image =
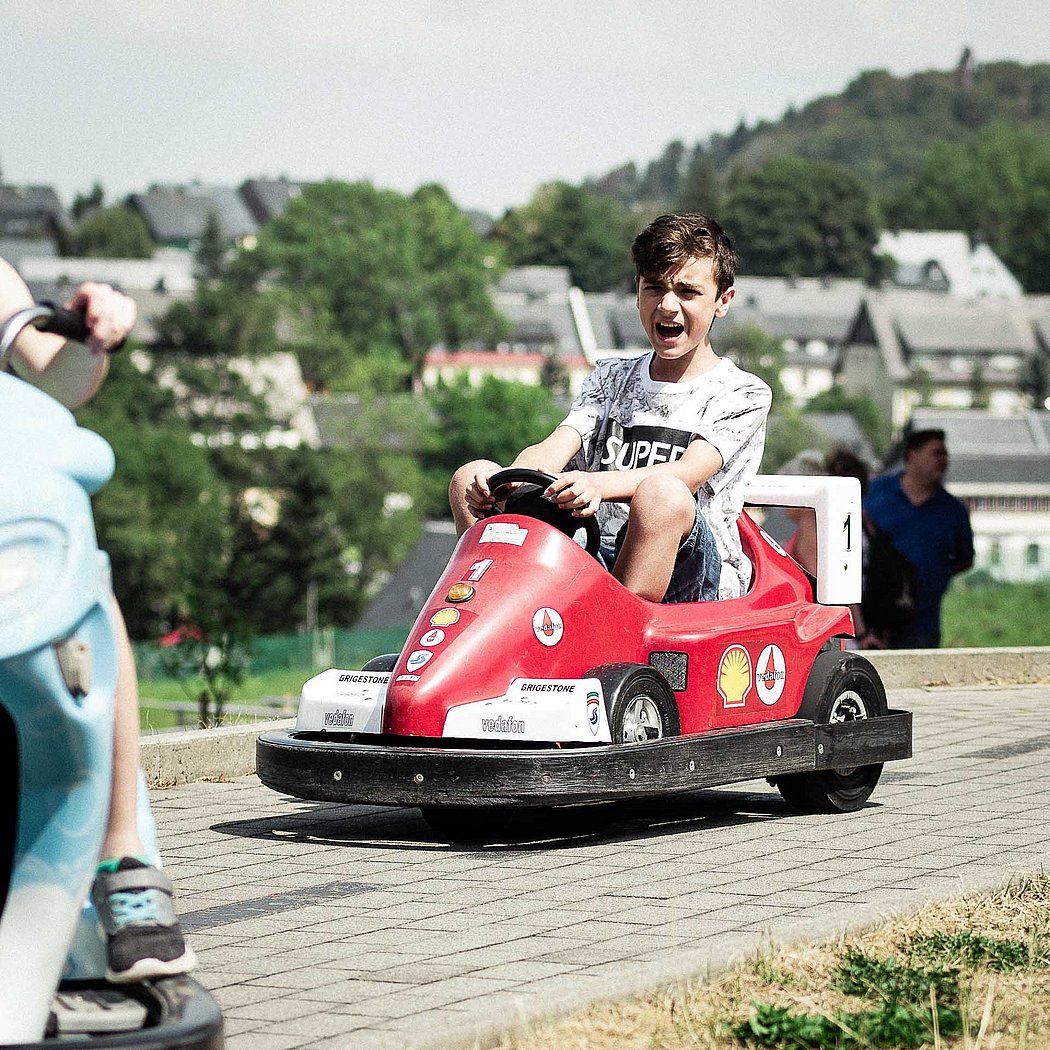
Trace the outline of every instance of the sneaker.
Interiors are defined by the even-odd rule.
[[[91,897],[107,940],[107,979],[115,983],[127,983],[188,972],[196,965],[195,955],[184,939],[172,906],[172,884],[163,872],[134,858],[124,857],[115,872],[98,872],[92,886]]]

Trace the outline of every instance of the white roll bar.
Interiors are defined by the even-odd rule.
[[[756,506],[784,506],[813,508],[816,516],[817,544],[816,600],[821,604],[844,605],[859,603],[861,596],[862,545],[862,519],[860,482],[855,478],[849,477],[781,475],[757,475],[746,490],[745,503]]]

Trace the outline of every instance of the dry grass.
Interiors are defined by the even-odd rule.
[[[963,1033],[952,1039],[937,1031],[926,1045],[975,1050],[1050,1050],[1050,875],[1015,880],[998,891],[932,904],[917,914],[895,918],[833,942],[795,947],[772,946],[709,981],[695,980],[622,1002],[595,1005],[574,1015],[537,1023],[488,1045],[504,1050],[655,1050],[686,1047],[708,1050],[740,1050],[747,1045],[729,1033],[726,1024],[747,1019],[757,1001],[805,1013],[829,1016],[838,1009],[857,1010],[872,1006],[879,989],[862,999],[836,990],[836,974],[849,951],[928,968],[949,965],[958,967]],[[1028,961],[1019,968],[992,965],[932,951],[926,937],[960,935],[970,944],[975,936],[1026,946]]]

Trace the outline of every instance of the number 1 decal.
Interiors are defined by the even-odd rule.
[[[850,553],[852,548],[851,539],[851,514],[847,514],[844,522],[843,529],[845,533],[846,552]]]
[[[473,563],[470,567],[465,579],[471,582],[478,582],[493,563],[493,559],[486,559]]]

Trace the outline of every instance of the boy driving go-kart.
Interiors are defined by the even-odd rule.
[[[841,646],[854,629],[848,605],[860,599],[860,492],[856,479],[757,477],[771,392],[764,383],[713,352],[708,334],[733,301],[734,257],[726,234],[705,215],[671,215],[656,219],[634,242],[639,313],[653,350],[640,358],[600,362],[560,426],[503,470],[485,460],[458,469],[449,494],[460,541],[409,631],[403,651],[376,656],[361,669],[330,668],[304,684],[294,730],[265,733],[257,743],[257,773],[273,789],[309,799],[419,806],[428,822],[443,835],[473,835],[520,807],[556,807],[681,792],[765,776],[794,808],[846,813],[865,805],[887,761],[911,755],[911,715],[888,710],[884,688],[871,664]],[[761,530],[743,505],[808,506],[815,510],[819,568],[815,581]]]
[[[602,535],[602,557],[617,579],[635,594],[653,601],[680,602],[737,597],[748,589],[752,569],[742,551],[737,526],[747,484],[756,474],[762,458],[765,420],[772,400],[768,385],[715,353],[709,335],[715,319],[726,316],[734,296],[735,254],[729,238],[714,220],[703,214],[662,215],[638,235],[632,247],[640,318],[653,350],[637,359],[607,359],[589,376],[565,420],[544,440],[523,450],[510,466],[536,469],[556,475],[542,495],[581,518],[598,514]],[[498,464],[478,460],[458,469],[450,486],[450,502],[459,535],[494,508],[493,494],[488,482]]]

